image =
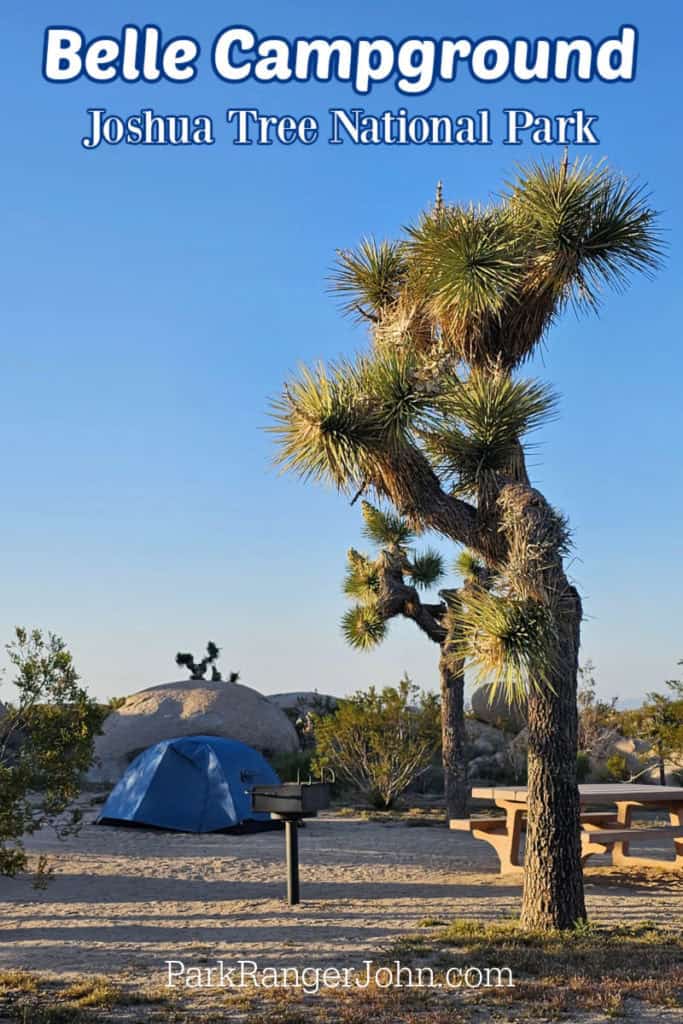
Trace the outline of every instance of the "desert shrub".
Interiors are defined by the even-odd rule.
[[[339,780],[349,784],[379,809],[389,809],[413,781],[429,769],[440,739],[440,712],[438,699],[434,695],[422,693],[406,676],[397,687],[387,687],[378,692],[374,687],[341,702],[333,714],[316,718],[314,723],[317,747],[312,769],[318,771],[331,766]]]
[[[576,771],[577,777],[577,782],[580,784],[586,781],[590,773],[591,768],[589,754],[585,751],[579,751],[577,755]]]
[[[645,703],[640,708],[622,713],[622,728],[625,733],[649,741],[657,757],[661,785],[665,783],[667,762],[678,769],[683,769],[683,682],[676,680],[670,680],[665,683],[672,695],[653,692],[647,694]]]
[[[79,828],[79,811],[64,816],[64,812],[80,791],[81,774],[88,768],[92,760],[94,736],[99,732],[104,716],[103,709],[82,689],[70,654],[62,640],[56,635],[16,628],[14,641],[6,646],[9,660],[16,673],[12,681],[17,693],[16,701],[7,704],[0,722],[0,874],[13,875],[25,868],[26,858],[21,837],[51,823],[64,835]],[[45,870],[45,861],[41,859],[39,871]]]
[[[270,763],[282,781],[296,781],[298,775],[303,780],[307,780],[309,775],[313,773],[312,765],[313,755],[312,751],[295,751],[274,754],[270,759]]]
[[[606,767],[607,773],[610,779],[616,781],[627,781],[631,774],[628,767],[626,759],[623,754],[615,753],[608,758],[606,762]]]

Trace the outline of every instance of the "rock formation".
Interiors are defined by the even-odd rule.
[[[191,735],[210,735],[239,740],[255,748],[265,755],[295,751],[300,748],[296,730],[284,712],[254,689],[230,681],[185,680],[163,684],[143,690],[131,696],[105,719],[103,734],[97,738],[95,749],[96,760],[87,777],[92,782],[116,782],[138,752],[162,740]]]

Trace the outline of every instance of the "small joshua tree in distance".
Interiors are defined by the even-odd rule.
[[[215,663],[220,655],[220,650],[215,643],[210,641],[207,645],[207,654],[198,662],[190,652],[177,652],[175,659],[176,664],[189,669],[191,680],[201,680],[205,678],[207,669],[211,666],[211,682],[223,681],[222,675]],[[239,672],[233,671],[229,673],[228,681],[233,683],[239,680]]]
[[[181,666],[189,672],[189,678],[198,680],[206,677],[207,670],[211,665],[211,683],[222,683],[223,679],[220,670],[216,668],[216,663],[220,655],[220,648],[210,639],[206,647],[207,651],[200,662],[196,662],[194,654],[190,654],[185,651],[179,651],[175,656],[175,664]],[[230,672],[226,680],[231,683],[237,683],[240,677],[240,672]]]
[[[187,668],[191,675],[191,679],[196,680],[200,680],[204,678],[208,667],[212,665],[212,679],[219,680],[222,678],[214,664],[217,660],[220,654],[220,650],[211,640],[207,645],[207,655],[199,661],[195,661],[194,656],[188,652],[177,652],[175,660],[177,665]]]

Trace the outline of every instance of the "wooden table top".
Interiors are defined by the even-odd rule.
[[[613,803],[630,800],[642,803],[683,803],[683,787],[648,785],[641,785],[629,783],[615,783],[611,784],[583,784],[579,786],[581,803]],[[493,787],[476,787],[472,789],[472,798],[498,801],[505,800],[512,802],[526,803],[528,791],[526,786],[495,786]]]

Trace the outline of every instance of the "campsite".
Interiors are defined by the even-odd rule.
[[[0,896],[5,902],[0,1009],[9,1021],[174,1020],[323,1021],[440,1021],[442,1012],[465,1021],[492,1020],[514,993],[519,1021],[577,1012],[586,1024],[617,1013],[660,1022],[683,992],[683,680],[669,678],[630,708],[599,695],[593,664],[579,659],[584,603],[570,572],[572,541],[567,518],[529,481],[527,437],[553,416],[557,400],[547,384],[517,373],[573,296],[591,306],[589,281],[659,268],[663,255],[656,215],[645,195],[608,168],[565,156],[558,163],[527,167],[489,209],[448,205],[441,186],[405,239],[338,251],[333,285],[348,309],[361,312],[370,348],[356,360],[298,369],[271,404],[269,433],[280,468],[305,482],[331,482],[359,512],[363,548],[348,547],[339,635],[359,657],[391,643],[397,619],[428,641],[434,658],[432,686],[423,688],[409,676],[343,694],[312,690],[268,695],[245,683],[239,670],[224,671],[219,644],[209,639],[202,654],[179,650],[174,665],[189,675],[102,701],[90,695],[62,636],[18,626],[6,647],[15,695],[0,711],[5,812],[0,818]],[[568,258],[556,235],[567,221],[576,248]],[[468,277],[480,258],[495,269],[474,284]],[[313,992],[297,972],[308,965],[315,980]],[[429,973],[403,986],[403,970]]]
[[[7,649],[16,695],[0,714],[6,791],[0,893],[7,907],[0,979],[0,1010],[12,1021],[190,1019],[307,1021],[414,1020],[432,1024],[453,1011],[464,1021],[494,1020],[501,1001],[516,996],[519,1021],[577,1011],[587,1023],[617,1013],[657,1020],[681,1000],[683,866],[683,680],[669,679],[630,709],[599,696],[593,664],[579,660],[584,603],[568,569],[572,543],[567,520],[528,479],[528,436],[552,416],[557,400],[545,383],[513,373],[538,346],[574,291],[585,299],[588,278],[657,268],[663,258],[655,212],[608,167],[564,158],[559,163],[523,169],[502,199],[485,210],[446,204],[442,184],[405,242],[364,241],[337,254],[335,289],[365,323],[371,348],[353,362],[300,368],[270,405],[276,463],[306,483],[328,481],[359,507],[363,548],[348,548],[339,634],[359,657],[385,645],[397,619],[416,630],[436,654],[438,687],[422,688],[409,676],[342,695],[314,690],[265,695],[222,666],[220,645],[209,639],[202,655],[178,650],[174,664],[189,675],[100,703],[90,695],[62,636],[17,626]],[[473,241],[497,271],[473,292],[454,250]],[[577,250],[568,260],[542,218],[572,222]],[[401,984],[402,971],[428,970],[417,986]],[[314,990],[300,982],[297,963],[313,971]],[[508,289],[503,332],[498,291]],[[531,942],[541,975],[523,951]]]
[[[135,18],[130,3],[3,4],[4,133],[10,145],[0,166],[6,243],[0,254],[2,324],[0,686],[0,1024],[646,1024],[683,1024],[683,639],[681,635],[681,148],[679,78],[682,10],[621,0],[476,5],[385,3],[220,5],[151,0]]]
[[[363,972],[363,961],[440,966],[445,955],[450,965],[506,966],[509,956],[519,986],[519,954],[509,940],[490,934],[485,940],[494,953],[439,938],[452,920],[491,923],[513,920],[519,905],[521,880],[498,875],[496,857],[486,844],[421,820],[374,820],[357,811],[354,816],[324,815],[308,823],[300,837],[302,904],[294,909],[286,906],[282,835],[269,832],[235,836],[99,828],[89,820],[77,839],[61,845],[50,835],[33,838],[30,849],[57,857],[56,876],[46,891],[35,893],[28,880],[3,881],[4,929],[12,942],[3,947],[3,971],[29,968],[45,979],[45,1003],[57,1002],[56,993],[79,981],[95,989],[107,978],[99,1019],[160,1021],[169,1019],[169,1010],[200,1006],[209,1020],[290,1020],[303,993],[295,990],[265,993],[248,984],[240,991],[208,985],[168,987],[168,961],[181,959],[187,968],[233,968],[242,960],[256,961],[260,969],[268,967],[349,968]],[[666,1008],[673,994],[676,967],[658,932],[682,927],[683,884],[678,876],[644,872],[635,875],[609,867],[605,856],[586,870],[588,909],[596,931],[585,947],[595,950],[582,967],[571,964],[572,987],[560,992],[540,975],[526,982],[525,992],[514,992],[520,1020],[538,1020],[521,1012],[525,1002],[572,1010],[581,1005],[584,1020],[600,1019],[605,1006],[618,1007],[629,992],[651,992],[657,1001],[640,1019],[655,1023],[677,1019]],[[621,991],[615,983],[596,986],[593,972],[605,970],[595,949],[608,942],[598,929],[608,926],[625,929],[631,979]],[[355,1009],[340,1019],[366,1020],[371,993],[362,993]],[[311,1020],[331,1006],[335,992],[328,990],[322,1005],[309,995]],[[391,1020],[397,1003],[392,999],[370,1011],[379,1020]],[[126,1000],[160,999],[132,1010]],[[557,976],[556,954],[548,951],[548,962]],[[409,995],[403,990],[406,1012],[414,1012]],[[649,930],[640,926],[646,902]],[[492,1009],[500,1004],[500,991],[493,992]],[[535,957],[544,964],[542,947]]]
[[[683,872],[673,869],[671,840],[660,832],[662,811],[646,811],[633,853],[654,861],[614,864],[610,846],[591,856],[584,871],[590,930],[564,940],[570,986],[558,990],[556,951],[541,934],[532,939],[515,933],[523,877],[502,861],[484,833],[447,826],[437,772],[431,783],[415,782],[392,809],[380,810],[355,789],[334,784],[332,805],[304,818],[298,836],[301,903],[288,906],[282,822],[253,810],[252,787],[277,791],[279,776],[270,762],[311,784],[311,721],[331,723],[340,742],[346,729],[338,698],[313,692],[276,695],[262,711],[263,698],[239,681],[203,678],[220,676],[218,647],[211,643],[203,660],[180,654],[192,677],[136,693],[110,710],[95,741],[97,761],[75,803],[82,815],[77,832],[63,837],[46,827],[25,838],[30,865],[47,856],[51,874],[42,888],[35,889],[30,873],[0,880],[5,912],[0,950],[2,1006],[8,1013],[53,1013],[44,1020],[150,1021],[280,1021],[364,1020],[369,1012],[384,1024],[403,1012],[430,1024],[457,1001],[462,1021],[495,1020],[498,1008],[514,996],[519,1021],[532,1020],[539,1005],[550,1015],[580,1010],[582,1021],[600,1021],[606,1007],[630,1014],[637,1005],[640,1021],[676,1021],[668,1007],[676,999],[678,962],[673,936],[683,925]],[[467,718],[471,771],[483,777],[510,761],[505,749],[525,733],[523,708],[495,702],[476,692]],[[377,714],[389,748],[416,708],[395,704],[362,712],[370,725]],[[635,749],[631,741],[606,738],[594,746],[593,773],[600,778],[613,751]],[[473,822],[504,822],[487,792],[473,804]],[[245,741],[201,734],[209,722],[217,732],[236,733],[268,749],[268,759]],[[544,972],[528,975],[525,950],[531,941]],[[608,957],[618,982],[595,986],[604,969],[601,955]],[[596,710],[586,695],[588,722],[594,722]],[[406,983],[405,972],[420,971],[419,982]],[[490,984],[481,981],[481,970],[496,972]],[[610,817],[602,811],[585,816],[594,821]],[[156,741],[135,754],[140,739]],[[645,792],[657,796],[663,789],[651,784]],[[647,902],[647,926],[642,921],[642,900]],[[637,787],[617,783],[615,793]],[[670,961],[666,982],[658,973]],[[446,971],[453,987],[444,995]],[[245,709],[259,708],[257,722]]]

